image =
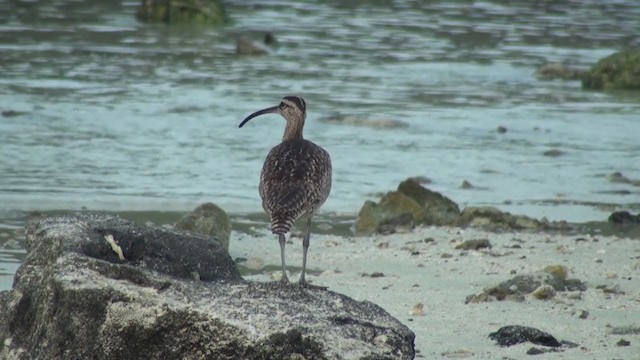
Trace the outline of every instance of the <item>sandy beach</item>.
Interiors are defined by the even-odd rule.
[[[542,358],[583,359],[640,359],[640,247],[637,239],[619,238],[615,236],[563,235],[517,232],[496,233],[466,228],[419,227],[408,233],[362,237],[346,237],[331,235],[312,235],[308,264],[308,281],[361,300],[371,301],[383,307],[415,332],[416,358],[431,359],[518,359],[527,358],[528,349],[553,349],[528,342],[504,348],[499,346],[487,336],[505,325],[530,326],[549,333],[558,340],[576,343],[577,347],[559,347],[557,351],[538,355]],[[564,265],[568,271],[568,278],[582,280],[587,286],[586,291],[562,291],[546,301],[527,295],[523,301],[499,301],[465,304],[466,297],[518,275],[537,272],[550,265]],[[247,263],[273,270],[273,277],[279,276],[279,250],[277,241],[265,233],[256,236],[233,232],[230,249],[232,257],[249,259]],[[301,265],[302,249],[300,238],[295,237],[286,247],[287,267]],[[492,247],[478,250],[459,250],[454,247],[465,240],[488,239]],[[246,278],[269,282],[269,275],[263,273]],[[289,278],[296,281],[298,273],[293,272]]]

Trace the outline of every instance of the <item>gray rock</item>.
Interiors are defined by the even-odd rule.
[[[567,279],[561,276],[556,276],[555,273],[551,273],[544,271],[541,271],[530,274],[522,275],[518,275],[495,286],[487,288],[480,294],[469,295],[466,299],[466,303],[474,303],[491,301],[496,300],[500,301],[507,300],[523,300],[525,295],[529,295],[544,285],[549,286],[556,291],[584,291],[588,288],[583,282],[577,279]]]
[[[475,207],[469,206],[463,210],[459,219],[459,225],[470,225],[485,228],[490,230],[507,229],[514,229],[518,230],[527,229],[535,230],[548,228],[548,224],[535,219],[520,215],[513,215],[507,212],[504,212],[494,207]]]
[[[185,230],[209,236],[213,236],[225,249],[229,249],[229,244],[231,228],[229,217],[223,209],[212,203],[203,203],[176,223],[175,228],[179,230]]]
[[[27,232],[28,256],[17,272],[13,290],[0,292],[0,358],[5,359],[294,359],[414,359],[414,334],[381,308],[369,302],[358,302],[343,295],[317,288],[306,289],[294,285],[284,286],[279,283],[247,283],[240,278],[227,252],[218,244],[203,236],[150,227],[141,227],[117,217],[93,214],[41,219],[31,224]],[[105,239],[113,237],[111,244]]]

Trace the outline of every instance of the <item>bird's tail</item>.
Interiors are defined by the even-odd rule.
[[[291,228],[294,222],[294,218],[283,217],[281,218],[273,218],[271,222],[271,230],[273,234],[284,234],[290,231]]]

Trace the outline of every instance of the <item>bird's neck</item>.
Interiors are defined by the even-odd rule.
[[[282,141],[285,141],[295,139],[303,139],[304,117],[303,119],[287,121]]]

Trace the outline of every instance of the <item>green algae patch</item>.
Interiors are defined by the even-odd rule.
[[[585,75],[582,80],[582,85],[584,89],[605,90],[640,90],[640,49],[637,48],[628,50],[620,51],[598,61]]]

